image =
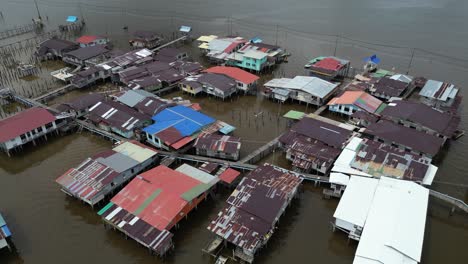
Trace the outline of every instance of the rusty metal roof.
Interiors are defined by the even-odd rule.
[[[343,128],[312,118],[304,117],[297,123],[292,127],[291,131],[292,131],[310,138],[322,141],[325,144],[337,148],[342,148],[344,144],[351,135],[352,132]]]
[[[221,211],[208,227],[209,230],[230,242],[249,251],[253,254],[262,244],[268,240],[286,204],[288,204],[296,192],[298,187],[303,180],[295,174],[289,171],[268,164],[264,164],[244,177],[235,190],[227,200],[228,205]]]

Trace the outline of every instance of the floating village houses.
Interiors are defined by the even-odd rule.
[[[160,35],[155,32],[149,31],[138,31],[134,32],[132,37],[129,41],[129,43],[131,47],[139,49],[143,48],[152,49],[162,44],[163,39]]]
[[[146,135],[147,142],[159,148],[168,150],[173,149],[178,150],[195,140],[202,130],[215,122],[215,119],[184,106],[175,106],[173,107],[167,108],[154,116],[153,119],[155,123],[142,129]]]
[[[200,41],[204,43],[199,45],[199,47],[209,60],[211,62],[217,64],[222,64],[226,62],[228,55],[244,46],[248,41],[240,37],[229,37],[221,38],[217,37],[213,38],[209,37],[204,38],[203,36],[198,39],[208,40],[206,41]]]
[[[184,60],[188,58],[188,56],[187,52],[181,50],[176,48],[167,47],[160,50],[158,52],[155,57],[155,60],[169,63],[172,62]]]
[[[459,89],[455,85],[448,83],[432,80],[428,80],[423,87],[419,94],[421,98],[421,101],[428,105],[433,106],[439,108],[453,108],[454,104],[456,101]],[[455,105],[455,112],[457,109],[458,105]]]
[[[223,99],[223,100],[233,95],[237,90],[237,85],[234,79],[223,74],[209,73],[201,73],[201,74],[188,77],[179,83],[179,87],[184,91],[192,95],[197,95],[203,92],[210,95]]]
[[[267,164],[263,164],[243,178],[232,194],[227,200],[227,204],[209,224],[208,230],[215,234],[221,239],[235,246],[233,252],[234,258],[238,258],[245,262],[252,263],[255,255],[261,248],[265,246],[274,233],[280,217],[284,214],[285,210],[297,193],[302,180],[298,175],[289,171]],[[215,241],[205,250],[210,253],[217,249],[213,245]]]
[[[227,56],[226,64],[234,66],[245,69],[251,71],[258,72],[262,72],[269,69],[279,63],[283,61],[284,57],[284,52],[281,48],[277,46],[251,40],[250,42],[243,46],[239,49],[235,50]]]
[[[402,97],[405,92],[409,86],[409,84],[405,82],[397,80],[392,79],[388,77],[383,77],[378,79],[372,84],[369,90],[372,95],[383,100],[388,100],[393,97],[398,97],[398,98]]]
[[[378,114],[384,109],[386,105],[380,100],[362,91],[345,91],[343,94],[330,100],[327,104],[330,111],[350,116],[358,111],[364,111],[370,114]]]
[[[376,141],[411,152],[418,155],[423,155],[432,158],[436,156],[442,146],[444,145],[445,141],[443,138],[420,131],[382,119],[376,123],[371,124],[361,132],[365,135]]]
[[[106,37],[94,35],[84,35],[77,39],[76,42],[79,43],[80,47],[86,47],[98,45],[106,45],[109,43],[109,39]]]
[[[350,68],[350,61],[331,56],[327,57],[322,56],[313,59],[308,62],[304,67],[308,72],[310,76],[318,77],[322,79],[330,81],[342,79],[347,76]]]
[[[257,82],[259,79],[259,77],[255,75],[241,69],[235,67],[221,66],[216,66],[210,68],[204,71],[210,73],[223,74],[235,80],[236,82],[237,89],[247,93],[255,90],[257,86]]]
[[[129,107],[131,107],[141,113],[149,116],[153,116],[170,106],[175,106],[175,104],[164,99],[158,97],[144,90],[129,90],[118,96],[117,101]]]
[[[83,117],[88,114],[90,109],[99,102],[105,100],[104,95],[97,93],[91,93],[79,97],[65,103],[60,104],[55,108],[59,111],[71,114],[77,118]]]
[[[135,136],[135,130],[143,127],[152,123],[150,116],[141,113],[129,107],[114,101],[100,101],[90,108],[88,118],[89,120],[100,128],[107,131],[115,133],[126,138],[131,138]]]
[[[153,253],[163,257],[173,246],[171,229],[184,219],[201,202],[206,199],[209,192],[219,179],[207,173],[185,164],[174,170],[162,165],[140,174],[136,177],[112,199],[108,205],[98,212],[106,224],[118,230],[147,248]]]
[[[241,144],[240,138],[225,135],[213,134],[202,134],[194,141],[194,147],[196,151],[196,155],[212,157],[237,161],[239,159]]]
[[[78,88],[83,88],[88,86],[94,84],[99,81],[103,81],[109,78],[111,74],[110,70],[106,70],[102,67],[98,66],[91,66],[86,69],[79,71],[73,75],[70,79],[70,84]]]
[[[289,99],[318,106],[325,104],[328,100],[334,94],[338,88],[338,85],[321,79],[316,77],[302,76],[297,76],[293,78],[285,78],[273,79],[265,83],[264,85],[267,89],[266,93],[269,97],[279,101],[280,102],[284,102]]]
[[[377,178],[384,176],[411,181],[426,185],[431,185],[438,169],[437,167],[431,164],[431,158],[406,151],[396,147],[390,146],[380,142],[354,137],[349,142],[336,160],[331,171],[330,176],[349,179],[350,176],[374,177]],[[347,184],[338,184],[342,186]]]
[[[119,77],[118,73],[130,67],[141,65],[148,63],[153,61],[153,52],[146,49],[141,49],[128,52],[122,55],[110,59],[104,63],[94,66],[89,67],[89,68],[82,71],[77,72],[72,80],[71,78],[71,83],[79,88],[87,86],[94,83],[99,80],[104,80],[110,77],[113,82],[119,82]]]
[[[404,100],[393,100],[388,105],[380,114],[383,118],[416,130],[445,139],[450,139],[456,136],[460,121],[460,116],[450,113],[441,111],[433,108],[422,103],[406,101]]]
[[[67,63],[77,66],[92,66],[101,63],[107,59],[107,54],[111,51],[103,45],[95,45],[93,46],[89,46],[77,49],[63,54],[62,60]]]
[[[8,239],[11,237],[11,233],[8,227],[6,222],[3,217],[1,213],[0,214],[0,250],[6,247],[10,248],[9,244],[7,240]]]
[[[135,141],[130,141],[122,143],[111,150],[104,151],[86,159],[76,167],[70,169],[55,181],[60,185],[63,192],[84,202],[92,206],[96,205],[115,190],[133,178],[134,176],[155,164],[157,157],[157,152],[150,148]]]
[[[0,121],[0,149],[9,155],[10,155],[10,151],[20,147],[30,142],[36,144],[36,140],[43,137],[43,138],[47,139],[47,135],[57,130],[61,125],[65,123],[64,119],[59,119],[46,109],[37,107],[33,107],[14,115]]]
[[[35,54],[39,60],[44,60],[61,58],[66,53],[75,50],[79,48],[79,44],[66,40],[52,38],[40,43],[37,48]]]
[[[328,122],[328,119],[322,118],[318,119],[313,117],[303,117],[300,121],[295,124],[290,130],[281,136],[279,140],[281,145],[286,151],[286,158],[292,162],[294,170],[308,173],[314,171],[325,174],[330,170],[336,158],[338,157],[352,133],[353,128],[348,125],[338,123]]]
[[[419,263],[421,258],[425,229],[429,195],[429,190],[413,182],[405,181],[383,177],[379,179],[352,176],[334,214],[334,227],[348,234],[349,238],[359,241],[353,263]]]

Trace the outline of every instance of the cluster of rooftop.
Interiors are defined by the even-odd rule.
[[[241,37],[220,37],[211,35],[209,36],[202,36],[197,39],[199,46],[198,46],[211,62],[219,64],[225,63],[225,64],[242,68],[250,71],[261,72],[283,61],[285,57],[285,51],[281,48],[277,46],[264,43],[261,39],[257,38],[247,40]]]
[[[183,164],[175,170],[169,168],[162,165],[140,174],[136,177],[125,187],[98,213],[103,219],[105,223],[114,227],[158,255],[162,256],[168,252],[173,246],[171,229],[189,214],[201,202],[206,199],[209,192],[220,179],[187,164]]]
[[[209,224],[208,229],[225,241],[235,246],[233,255],[248,263],[252,263],[258,250],[265,246],[273,234],[276,226],[285,210],[297,193],[302,180],[299,176],[294,173],[268,164],[263,164],[243,178],[232,194],[227,200],[227,204]]]

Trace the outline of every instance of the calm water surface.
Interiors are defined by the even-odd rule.
[[[138,29],[155,29],[169,36],[172,30],[181,24],[192,25],[196,34],[222,34],[237,33],[247,37],[261,36],[267,41],[285,46],[293,55],[288,63],[275,70],[274,76],[292,76],[303,73],[302,66],[310,57],[334,53],[336,38],[322,35],[341,35],[336,51],[337,55],[351,60],[359,68],[363,57],[376,52],[383,58],[383,67],[407,72],[411,50],[394,46],[417,47],[450,56],[442,57],[419,50],[415,52],[415,58],[409,70],[410,74],[429,76],[435,79],[451,81],[460,86],[463,95],[467,98],[468,38],[466,15],[468,11],[468,2],[461,0],[364,0],[350,1],[328,0],[299,0],[285,1],[273,0],[241,1],[185,0],[171,2],[143,0],[132,1],[106,0],[38,0],[42,16],[49,16],[48,27],[53,29],[68,16],[82,13],[86,20],[88,33],[110,35],[118,47],[125,47],[128,34],[121,29],[126,24],[131,31]],[[159,259],[149,256],[146,250],[131,240],[126,240],[117,232],[104,230],[96,211],[62,194],[54,180],[68,169],[94,153],[112,147],[109,142],[85,133],[50,139],[11,158],[0,154],[0,206],[13,232],[17,253],[0,252],[0,263],[163,263]],[[331,232],[329,225],[338,201],[321,200],[321,190],[305,183],[300,198],[293,203],[280,223],[279,230],[257,259],[258,263],[352,263],[357,243],[349,242],[344,234]],[[205,112],[238,127],[234,134],[244,140],[241,154],[245,155],[276,136],[287,128],[288,122],[278,116],[289,110],[314,111],[304,105],[288,104],[281,106],[254,96],[247,96],[223,102],[205,97],[188,98],[201,104]],[[468,257],[468,217],[459,215],[448,217],[448,209],[431,200],[424,244],[422,263],[464,263]],[[229,193],[225,190],[214,200],[207,201],[185,221],[175,233],[176,250],[164,263],[214,263],[212,259],[202,255],[200,250],[211,237],[206,227],[210,219],[223,207],[225,199]],[[447,146],[438,160],[439,171],[433,188],[468,201],[467,136]],[[0,30],[28,22],[36,14],[30,0],[4,0],[0,4],[4,19],[0,24]],[[289,168],[289,164],[281,153],[275,153],[262,160]],[[468,113],[465,107],[462,111],[462,126],[466,131]],[[51,103],[78,96],[84,92],[73,92]],[[348,37],[382,45],[374,45],[346,40]],[[193,57],[197,59],[196,49],[184,47],[191,51]],[[181,93],[172,93],[165,97],[176,97]],[[9,43],[4,39],[0,44]]]

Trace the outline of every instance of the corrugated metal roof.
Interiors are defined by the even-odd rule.
[[[15,138],[27,132],[37,128],[43,126],[56,120],[56,117],[47,110],[43,108],[34,107],[7,118],[0,121],[0,142],[5,142]]]
[[[157,154],[157,152],[145,146],[135,142],[130,142],[126,141],[113,149],[115,151],[122,154],[127,156],[141,163],[151,158]]]
[[[419,94],[422,96],[432,98],[443,101],[447,101],[449,99],[455,98],[455,97],[458,92],[458,90],[453,84],[445,83],[438,81],[432,80],[428,80],[422,89]]]
[[[219,181],[219,179],[207,173],[187,164],[183,164],[177,168],[176,171],[183,173],[197,180],[206,184],[210,184],[214,185],[215,183]]]
[[[290,89],[301,90],[308,93],[320,98],[324,98],[333,91],[339,85],[331,83],[316,77],[304,76],[297,76],[292,79],[288,78],[275,79],[271,80],[265,84],[266,87],[275,88]]]
[[[96,159],[96,161],[106,166],[111,168],[117,172],[120,173],[128,170],[136,166],[140,163],[133,159],[123,154],[119,153],[117,153],[105,158],[100,158]]]
[[[128,90],[130,91],[126,91],[124,94],[117,98],[117,102],[118,101],[130,107],[133,107],[141,101],[145,99],[147,97],[133,90]]]
[[[264,164],[253,171],[244,178],[227,200],[228,205],[224,208],[210,224],[207,229],[216,234],[249,252],[252,256],[260,245],[270,238],[266,235],[274,228],[282,208],[289,203],[292,197],[297,191],[302,179],[295,174],[289,171],[268,164]]]
[[[259,77],[255,75],[241,69],[235,67],[221,66],[216,66],[210,68],[206,70],[206,72],[222,74],[224,74],[236,80],[245,84],[249,84],[253,83],[259,79]]]
[[[199,191],[200,185],[205,185],[204,183],[185,174],[171,169],[161,165],[143,173],[134,178],[129,184],[112,199],[112,202],[136,216],[159,230],[169,229],[173,226],[193,208],[195,207],[199,200],[193,201],[188,201],[184,200],[183,195],[191,192]]]
[[[231,168],[227,168],[224,172],[219,175],[220,180],[221,180],[226,183],[230,184],[236,180],[239,175],[240,177],[240,172]]]

